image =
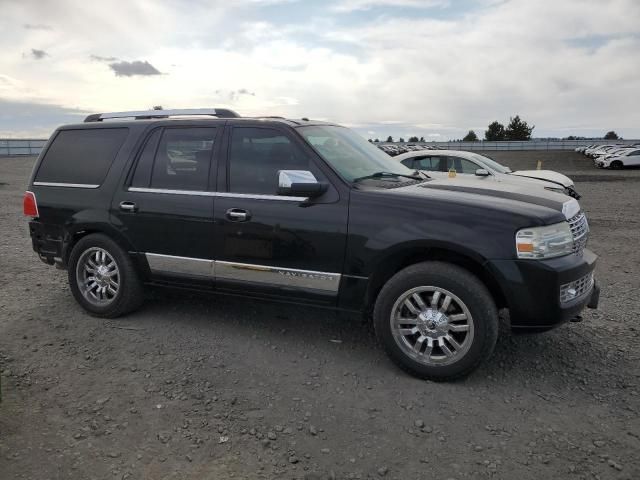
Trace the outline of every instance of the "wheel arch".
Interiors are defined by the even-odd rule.
[[[623,160],[619,159],[613,159],[610,164],[611,168],[622,168],[624,167],[624,163]]]
[[[62,254],[62,265],[66,268],[72,250],[79,240],[91,234],[102,234],[108,237],[119,245],[124,251],[128,253],[134,250],[132,245],[122,233],[110,225],[102,223],[75,223],[69,228],[67,228],[64,236]]]
[[[371,311],[378,295],[383,286],[391,277],[404,268],[417,263],[428,261],[438,261],[450,263],[461,267],[473,274],[487,287],[498,309],[507,307],[506,297],[499,283],[484,265],[485,259],[466,248],[448,244],[435,244],[433,245],[412,245],[390,252],[376,263],[376,267],[370,277],[367,287],[365,302],[367,310]]]

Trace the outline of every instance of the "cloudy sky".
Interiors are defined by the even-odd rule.
[[[324,119],[351,126],[367,137],[423,136],[429,140],[459,138],[472,128],[482,137],[486,125],[495,119],[505,123],[516,113],[535,126],[534,136],[601,135],[612,128],[626,138],[640,138],[640,2],[636,0],[167,0],[86,1],[78,0],[0,0],[0,137],[47,137],[56,125],[80,120],[86,113],[141,109],[160,104],[167,108],[229,106],[243,115],[276,115]]]

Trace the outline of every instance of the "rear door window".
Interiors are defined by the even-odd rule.
[[[160,188],[184,190],[196,190],[203,191],[207,189],[212,155],[216,132],[216,128],[166,128],[163,133],[156,154],[152,173],[151,188]]]
[[[195,128],[168,128],[155,130],[149,137],[140,155],[131,183],[132,187],[149,187],[158,189],[200,191],[207,191],[213,151],[216,134],[216,128]]]
[[[71,184],[90,186],[99,186],[104,180],[116,156],[128,134],[128,128],[93,128],[89,129],[69,130],[60,130],[45,154],[35,177],[36,182]]]

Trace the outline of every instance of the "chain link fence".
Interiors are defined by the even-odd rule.
[[[24,155],[31,156],[38,155],[47,141],[46,139],[0,139],[0,156],[5,156]]]

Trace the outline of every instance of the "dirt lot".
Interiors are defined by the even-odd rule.
[[[43,265],[32,252],[20,201],[34,159],[0,158],[0,366],[3,398],[0,407],[0,479],[63,479],[386,478],[409,479],[515,478],[519,480],[549,478],[640,479],[640,277],[640,171],[599,171],[580,154],[555,152],[499,152],[492,156],[516,168],[534,168],[539,157],[546,167],[573,175],[592,226],[591,248],[601,255],[597,273],[603,289],[599,311],[587,311],[581,324],[569,324],[541,336],[502,336],[493,358],[467,380],[442,385],[413,379],[395,368],[376,345],[372,330],[357,318],[339,317],[328,311],[227,298],[153,291],[145,307],[134,315],[112,322],[87,316],[71,298],[65,273]]]

